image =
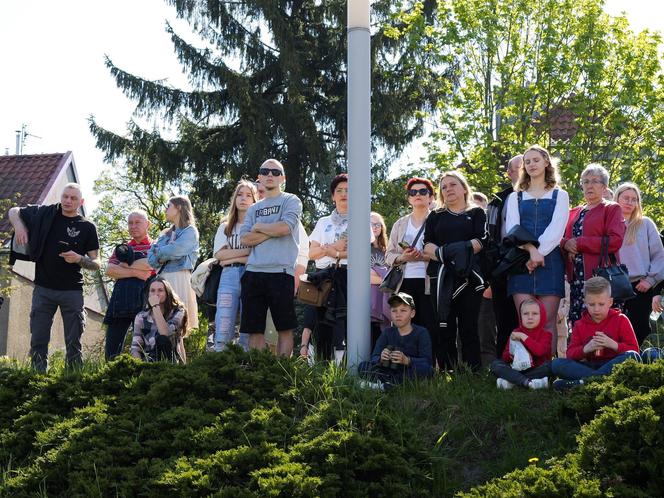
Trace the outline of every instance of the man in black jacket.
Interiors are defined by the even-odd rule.
[[[33,368],[44,373],[47,367],[48,346],[54,315],[59,307],[63,319],[67,365],[75,365],[81,363],[81,337],[85,327],[85,314],[83,296],[83,280],[82,269],[97,271],[100,266],[98,255],[99,243],[95,225],[80,215],[79,210],[83,203],[80,185],[71,182],[63,188],[60,203],[52,205],[33,205],[21,208],[15,206],[9,210],[9,220],[16,231],[11,246],[28,247],[21,258],[36,262],[32,305],[30,317],[31,343],[30,355]],[[13,252],[12,259],[18,256]]]
[[[516,155],[509,160],[506,166],[506,174],[510,180],[511,185],[502,191],[494,195],[487,209],[487,220],[489,236],[489,249],[486,253],[490,270],[494,269],[498,262],[497,254],[499,246],[505,235],[506,202],[509,195],[513,192],[518,181],[523,161],[523,155]],[[507,282],[506,277],[491,280],[490,275],[486,275],[490,280],[490,288],[485,291],[485,297],[492,297],[497,330],[496,345],[496,357],[500,358],[511,333],[518,325],[518,318],[513,299],[507,295]]]

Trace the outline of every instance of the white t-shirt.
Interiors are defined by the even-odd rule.
[[[332,244],[342,238],[346,238],[348,234],[348,223],[347,218],[343,223],[335,224],[332,221],[332,215],[328,215],[320,218],[309,237],[310,242],[316,242],[321,245]],[[322,269],[328,267],[336,262],[335,258],[326,256],[316,260],[316,268]],[[370,220],[367,220],[367,225],[369,237],[369,243],[373,242],[375,238],[371,229]],[[347,259],[345,258],[339,261],[340,264],[347,265]]]
[[[248,248],[240,244],[240,232],[241,224],[237,222],[231,233],[230,237],[227,237],[224,231],[227,225],[227,222],[222,222],[218,228],[215,236],[213,248],[213,254],[225,247],[229,249],[243,249]]]
[[[539,244],[538,250],[543,256],[547,256],[553,249],[559,245],[565,231],[569,215],[569,198],[568,194],[565,190],[559,189],[552,219],[548,226],[538,238]],[[506,221],[505,223],[506,233],[510,231],[514,226],[520,224],[520,217],[518,205],[518,193],[514,192],[509,195],[507,202]],[[540,199],[552,199],[554,188],[545,192]],[[526,201],[535,197],[523,190],[522,199]]]
[[[332,215],[328,215],[320,218],[316,224],[314,229],[309,237],[310,242],[316,242],[321,245],[332,244],[341,239],[347,237],[348,224],[347,219],[343,223],[335,224],[332,221]],[[329,256],[325,256],[315,261],[317,269],[326,268],[335,263],[336,259]],[[347,264],[347,259],[341,259],[339,264]]]
[[[407,262],[404,269],[404,278],[425,278],[426,274],[426,266],[424,261],[417,261],[415,262]],[[409,217],[406,230],[403,241],[412,244],[421,227],[415,227],[411,221],[411,217]],[[424,245],[424,230],[416,242],[415,248],[422,253]]]

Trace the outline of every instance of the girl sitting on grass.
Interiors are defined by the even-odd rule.
[[[131,348],[131,356],[149,361],[165,360],[175,362],[179,361],[186,362],[183,338],[187,323],[187,312],[185,306],[174,292],[169,282],[163,276],[157,276],[150,284],[148,294],[148,303],[145,309],[137,314],[134,323],[134,329]]]
[[[516,385],[532,389],[547,388],[551,356],[551,333],[544,328],[547,320],[545,307],[538,299],[529,298],[521,303],[519,310],[519,326],[512,333],[506,345],[501,359],[494,360],[490,366],[490,370],[497,378],[497,387],[503,389],[510,389]],[[532,358],[531,366],[522,370],[518,370],[512,367],[514,357],[509,344],[513,342],[517,342],[523,345]]]

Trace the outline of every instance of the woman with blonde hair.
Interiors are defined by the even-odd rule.
[[[187,327],[187,312],[184,305],[178,298],[167,279],[158,275],[151,283],[148,290],[148,302],[144,310],[140,311],[135,318],[131,349],[131,356],[148,361],[166,360],[175,362],[180,361],[186,363],[186,355],[183,340],[184,332]]]
[[[620,261],[627,266],[630,278],[636,297],[625,302],[624,309],[634,328],[639,344],[641,344],[650,332],[649,316],[653,294],[653,288],[664,279],[664,248],[655,223],[649,218],[643,215],[640,189],[633,183],[623,183],[615,190],[614,199],[620,207],[625,220],[626,230],[625,236],[619,252]]]
[[[552,334],[552,351],[557,351],[556,321],[561,298],[565,296],[565,266],[560,247],[560,243],[565,231],[569,209],[569,197],[566,191],[559,188],[556,165],[547,150],[535,144],[523,153],[523,165],[515,191],[507,198],[506,219],[506,232],[518,225],[527,230],[538,242],[538,246],[529,243],[522,247],[529,252],[530,258],[526,265],[528,272],[508,276],[508,295],[513,297],[516,308],[520,309],[525,300],[538,299],[546,309],[547,322],[543,327]]]
[[[425,223],[423,256],[429,260],[427,270],[439,332],[432,336],[434,361],[442,369],[456,368],[458,357],[456,342],[458,333],[462,348],[462,360],[476,371],[481,366],[478,330],[478,312],[485,284],[481,274],[478,256],[485,246],[488,238],[485,210],[472,204],[472,191],[464,175],[456,170],[443,173],[440,182],[439,198],[441,207],[430,213]]]
[[[228,216],[223,219],[217,231],[214,242],[214,256],[223,268],[219,284],[216,306],[214,343],[214,351],[222,351],[232,340],[234,335],[237,315],[241,305],[240,299],[241,287],[240,282],[245,270],[245,266],[251,249],[242,245],[240,241],[240,231],[248,208],[258,200],[258,193],[256,187],[252,182],[241,180],[237,185],[231,198]],[[244,349],[248,349],[248,338],[243,333],[239,341]]]
[[[188,314],[188,325],[183,336],[187,335],[189,330],[198,328],[198,312],[196,296],[190,284],[191,274],[197,258],[199,247],[199,235],[196,227],[192,206],[188,198],[184,196],[174,196],[169,199],[166,211],[166,218],[172,225],[169,229],[165,230],[151,247],[148,253],[148,262],[154,268],[170,283],[175,293],[184,304]]]

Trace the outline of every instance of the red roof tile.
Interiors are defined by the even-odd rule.
[[[553,109],[550,113],[550,128],[551,126],[550,134],[552,140],[564,140],[573,138],[576,134],[578,130],[578,126],[575,122],[576,116],[574,112],[563,108],[556,109]]]
[[[30,155],[10,155],[0,156],[0,199],[13,198],[16,193],[20,193],[19,205],[24,205],[41,203],[56,180],[61,170],[71,162],[72,152],[61,153]],[[11,227],[5,215],[0,221],[0,233],[8,231]]]

